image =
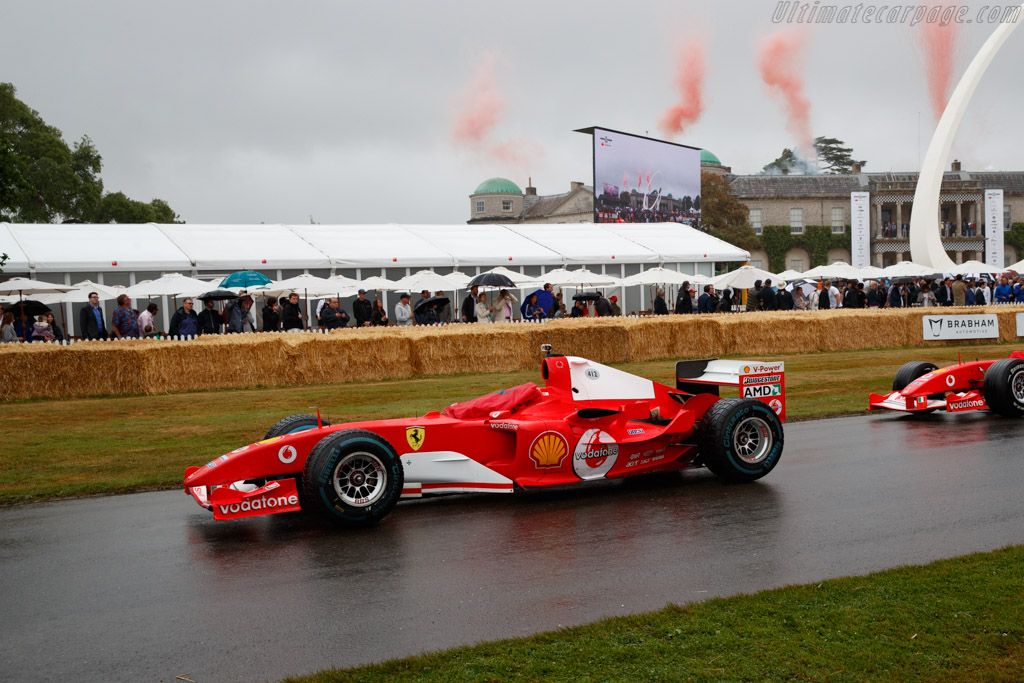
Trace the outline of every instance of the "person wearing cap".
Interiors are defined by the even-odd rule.
[[[397,326],[411,326],[413,323],[412,309],[410,303],[410,295],[406,292],[400,294],[400,301],[395,307],[395,321]]]
[[[622,315],[621,309],[617,301],[617,296],[614,295],[609,298],[611,305],[611,315],[617,317]]]
[[[356,323],[356,327],[370,326],[373,311],[371,302],[366,299],[366,290],[362,288],[358,290],[358,297],[353,303],[353,312]]]

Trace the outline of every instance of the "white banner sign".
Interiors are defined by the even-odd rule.
[[[1024,313],[1016,313],[1016,333],[1018,337],[1024,337]]]
[[[858,268],[870,266],[870,209],[869,192],[851,192],[851,265]]]
[[[922,316],[923,336],[924,341],[935,340],[983,339],[999,337],[998,317],[994,314],[985,314],[981,315],[949,315],[945,316],[931,315]],[[1018,330],[1020,324],[1018,319]]]
[[[1004,256],[1004,212],[1003,189],[989,189],[984,192],[985,198],[984,208],[985,214],[985,264],[1001,269],[1005,267]]]

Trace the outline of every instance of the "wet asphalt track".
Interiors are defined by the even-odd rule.
[[[706,472],[511,496],[464,496],[402,504],[379,528],[341,533],[300,514],[217,523],[182,492],[161,492],[0,509],[0,580],[4,618],[0,620],[0,678],[5,680],[170,681],[184,673],[197,682],[270,679],[391,658],[455,645],[519,635],[718,596],[871,571],[1024,542],[1024,423],[980,414],[913,419],[884,415],[790,424],[782,463],[764,481],[750,485],[724,485]]]

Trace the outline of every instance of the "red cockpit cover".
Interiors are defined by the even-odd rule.
[[[497,411],[514,411],[541,398],[541,393],[537,386],[531,382],[511,388],[500,390],[466,402],[452,404],[443,410],[445,414],[456,419],[465,419],[484,418]]]

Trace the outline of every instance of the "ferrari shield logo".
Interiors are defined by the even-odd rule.
[[[425,439],[425,428],[421,426],[406,427],[406,435],[409,446],[415,451],[418,451],[422,445]]]

